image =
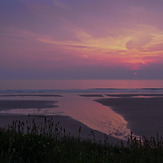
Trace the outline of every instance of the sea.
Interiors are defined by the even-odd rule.
[[[68,116],[82,123],[91,128],[125,141],[131,132],[128,123],[124,117],[116,112],[109,106],[105,106],[95,101],[96,100],[102,98],[108,98],[108,94],[112,95],[113,94],[163,94],[163,80],[0,80],[0,102],[6,100],[15,100],[19,101],[24,100],[50,100],[56,102],[57,107],[51,108],[20,108],[22,107],[8,109],[1,107],[0,110],[0,116],[4,116],[8,115],[12,116],[17,115],[33,115],[54,116],[52,115]],[[58,96],[52,96],[54,95],[60,95]],[[115,98],[114,96],[111,98]],[[85,95],[87,96],[80,96]]]
[[[157,91],[161,91],[163,87],[163,80],[0,80],[0,91],[9,92],[21,91],[28,92],[34,92],[38,91],[47,92],[85,92],[104,91],[104,92],[108,91],[112,91],[112,93],[123,92],[147,91],[155,92]]]

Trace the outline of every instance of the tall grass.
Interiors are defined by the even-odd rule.
[[[43,123],[39,125],[36,124],[34,119],[30,121],[23,122],[19,121],[13,121],[12,125],[11,125],[6,128],[0,128],[0,162],[23,163],[35,163],[39,162],[62,163],[147,163],[163,163],[163,142],[162,137],[157,136],[157,138],[151,137],[150,139],[144,138],[146,137],[138,138],[134,137],[132,132],[126,144],[122,143],[119,145],[113,145],[108,142],[107,137],[103,144],[97,143],[93,140],[84,140],[80,139],[81,128],[79,128],[79,133],[77,138],[73,137],[69,134],[68,134],[64,128],[60,127],[59,122],[54,123],[52,118],[45,118]],[[92,130],[94,137],[95,140],[95,136]]]

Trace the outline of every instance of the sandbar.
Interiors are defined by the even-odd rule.
[[[101,94],[83,94],[79,96],[86,97],[105,97]]]
[[[108,106],[114,111],[122,115],[124,118],[128,123],[128,127],[135,135],[142,136],[150,137],[152,136],[156,137],[157,133],[161,136],[163,136],[163,98],[161,97],[156,97],[156,96],[152,98],[105,98],[95,100],[95,101],[107,106]]]
[[[58,101],[42,100],[0,100],[0,110],[11,109],[15,109],[20,108],[24,109],[33,108],[40,108],[38,109],[45,108],[53,108],[58,106],[54,104],[58,103],[56,102]]]
[[[106,94],[106,96],[115,97],[136,97],[140,96],[149,97],[163,97],[163,94],[153,94],[149,93],[151,94],[139,93],[135,93],[133,94]]]
[[[39,96],[37,97],[64,97],[62,95],[58,95],[54,94],[56,95],[52,94],[2,94],[4,95],[0,95],[0,97],[27,97],[25,96],[31,97],[31,96],[35,97]]]

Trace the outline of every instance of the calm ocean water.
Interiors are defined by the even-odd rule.
[[[115,93],[140,92],[163,92],[163,80],[0,80],[0,92],[9,92],[7,93],[14,92],[40,92],[51,93],[55,92],[59,93],[78,92],[99,93],[108,92]]]

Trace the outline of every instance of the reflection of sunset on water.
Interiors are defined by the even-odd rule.
[[[46,95],[42,97],[38,95],[39,96],[31,96],[35,94],[32,94],[28,96],[19,96],[20,95],[18,92],[17,96],[11,96],[14,95],[8,96],[3,96],[2,95],[1,100],[14,100],[18,102],[19,104],[22,103],[22,99],[24,101],[28,100],[29,102],[35,100],[47,100],[54,101],[54,107],[46,108],[36,108],[31,105],[31,108],[27,108],[22,105],[19,106],[21,107],[16,108],[11,105],[7,107],[11,109],[1,108],[0,109],[0,115],[4,116],[7,115],[13,116],[18,115],[25,115],[46,116],[53,116],[58,115],[69,116],[78,121],[79,121],[89,127],[96,130],[107,134],[117,138],[125,140],[128,136],[130,133],[130,129],[127,128],[127,123],[122,116],[116,113],[107,106],[105,106],[93,100],[100,98],[96,96],[92,98],[88,97],[82,97],[78,95],[80,94],[74,93],[62,93],[63,97],[52,97],[46,96]]]
[[[94,101],[92,100],[94,99],[86,97],[70,96],[69,94],[69,96],[59,99],[59,103],[58,103],[61,110],[61,111],[75,119],[83,123],[89,127],[91,128],[102,132],[113,136],[121,139],[125,139],[130,133],[130,129],[127,128],[127,123],[122,116],[118,114],[113,111],[107,106],[105,106]]]

